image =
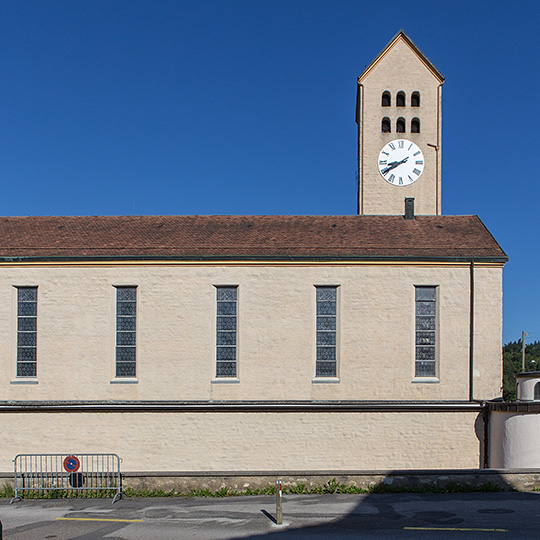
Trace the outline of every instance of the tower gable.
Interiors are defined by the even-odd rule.
[[[422,52],[407,35],[403,30],[400,30],[390,41],[374,60],[370,63],[358,77],[358,82],[362,83],[372,70],[374,70],[381,62],[395,47],[404,45],[408,47],[410,50],[417,58],[433,75],[438,80],[439,84],[444,82],[444,77],[441,73]]]

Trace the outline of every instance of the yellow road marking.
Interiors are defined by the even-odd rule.
[[[141,522],[144,520],[138,519],[115,519],[93,518],[77,518],[61,517],[57,517],[56,520],[60,520],[81,521],[87,521],[110,522]]]
[[[461,528],[439,527],[404,527],[404,530],[418,530],[441,531],[469,531],[492,532],[508,532],[508,529],[500,529],[478,528]]]

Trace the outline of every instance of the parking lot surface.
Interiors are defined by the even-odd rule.
[[[540,538],[540,493],[474,493],[468,494],[379,494],[357,495],[285,495],[283,501],[283,526],[275,524],[275,498],[267,496],[217,498],[125,498],[114,504],[108,499],[25,500],[9,505],[9,500],[0,500],[0,519],[3,523],[3,540],[39,540],[43,539],[72,540],[162,540],[191,538],[204,539],[336,538],[377,539],[473,539],[530,540]]]

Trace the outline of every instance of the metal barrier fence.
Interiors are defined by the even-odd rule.
[[[19,454],[13,459],[14,465],[14,496],[11,500],[10,504],[23,498],[23,493],[46,497],[60,497],[72,495],[83,496],[91,496],[97,492],[114,494],[113,503],[122,497],[120,467],[120,458],[115,454]]]

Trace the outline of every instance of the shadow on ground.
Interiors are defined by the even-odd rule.
[[[442,492],[417,493],[405,491],[393,493],[371,493],[363,495],[285,495],[283,505],[283,526],[277,526],[275,508],[267,506],[259,511],[271,522],[273,530],[263,534],[247,536],[231,536],[230,538],[268,539],[277,537],[282,538],[378,538],[383,536],[391,538],[416,538],[420,535],[437,534],[437,538],[445,539],[447,534],[461,534],[460,538],[492,537],[496,533],[509,532],[509,527],[515,530],[517,521],[524,529],[531,528],[530,537],[525,530],[518,538],[538,538],[539,517],[536,524],[529,517],[536,519],[536,509],[540,500],[540,493],[528,492],[518,492],[498,473],[489,474],[490,482],[485,484],[486,491],[467,491],[467,486],[447,483],[448,492],[444,492],[444,485],[440,484],[437,489]],[[333,513],[331,503],[337,496],[342,501],[351,500],[350,509],[345,513]],[[480,490],[482,485],[470,488]]]

